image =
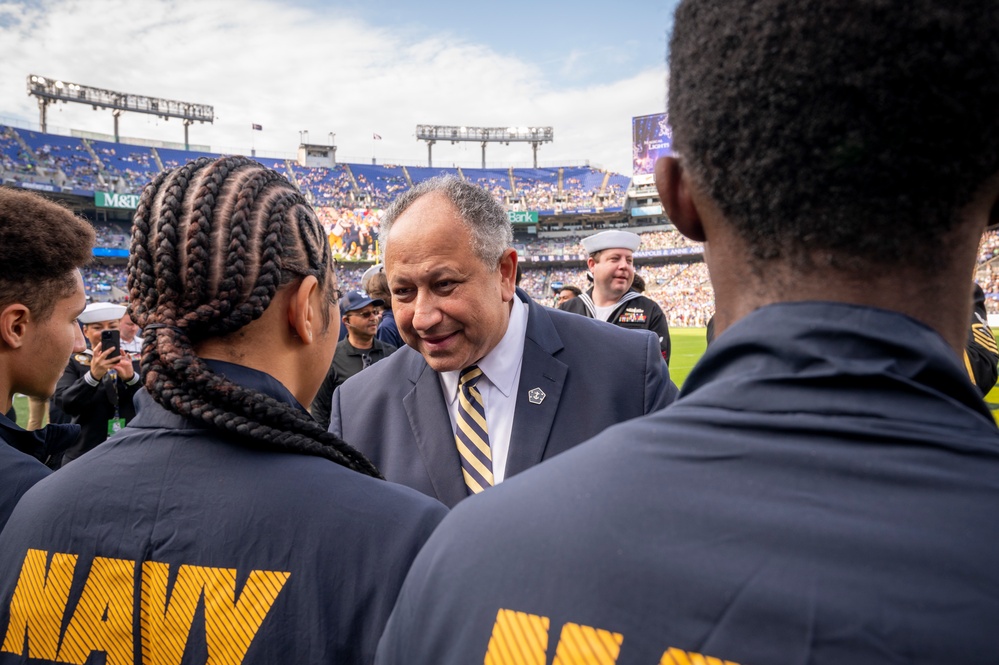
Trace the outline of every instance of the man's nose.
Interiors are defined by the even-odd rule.
[[[416,297],[414,305],[413,328],[421,331],[430,330],[442,320],[442,315],[437,304],[437,299],[431,294],[421,294]]]

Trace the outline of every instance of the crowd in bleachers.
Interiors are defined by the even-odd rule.
[[[113,190],[130,193],[138,193],[161,170],[150,148],[123,144],[118,144],[100,141],[92,141],[91,144],[96,154],[98,154],[105,171],[114,185]]]
[[[292,169],[297,185],[306,195],[316,207],[327,207],[346,208],[353,205],[353,185],[349,175],[342,164],[332,169],[325,167],[314,167],[308,168],[293,164]]]
[[[991,230],[983,234],[978,257],[978,265],[976,280],[982,288],[986,296],[986,311],[993,314],[999,314],[999,266],[995,265],[998,261],[993,261],[999,257],[999,230]]]
[[[97,223],[93,225],[96,233],[96,238],[95,247],[101,248],[122,249],[129,249],[131,229],[129,225],[118,223],[109,223]]]
[[[714,312],[714,296],[706,266],[703,262],[684,264],[644,265],[637,268],[635,273],[642,277],[646,286],[644,294],[658,303],[663,310],[671,327],[703,327]],[[528,269],[523,271],[521,286],[534,300],[550,306],[554,300],[552,285],[558,283],[577,286],[585,293],[591,286],[584,268],[553,268],[549,269]]]
[[[96,261],[81,269],[85,288],[88,298],[95,301],[121,301],[127,290],[127,264],[103,264]]]
[[[38,162],[46,164],[60,172],[64,178],[60,184],[74,189],[92,191],[100,187],[98,166],[81,139],[26,131],[22,131],[20,135],[29,148],[35,152]]]
[[[315,206],[385,208],[402,192],[414,184],[441,173],[460,175],[486,189],[510,210],[526,210],[549,214],[578,210],[619,210],[623,207],[629,178],[590,167],[488,169],[430,168],[359,164],[339,164],[335,167],[303,167],[292,163],[292,173],[298,186]],[[160,170],[174,168],[202,156],[218,157],[214,154],[161,147],[157,148],[40,133],[5,127],[0,129],[0,165],[11,179],[21,175],[50,176],[55,185],[88,191],[104,190],[136,194]],[[285,160],[261,159],[261,163],[289,176]],[[18,135],[36,152],[34,157],[19,144]]]
[[[356,182],[360,200],[373,208],[385,208],[402,192],[409,188],[403,169],[397,166],[351,165],[350,167]]]
[[[520,255],[528,257],[543,256],[564,257],[568,260],[576,260],[585,261],[586,254],[581,244],[581,237],[573,235],[559,238],[540,238],[528,243],[516,243],[515,247]],[[668,249],[689,247],[700,250],[702,244],[690,240],[676,231],[648,231],[640,233],[642,241],[639,251]]]
[[[339,164],[334,167],[303,167],[290,161],[259,160],[291,178],[313,204],[330,237],[331,247],[338,260],[365,263],[378,261],[377,237],[381,210],[411,185],[442,173],[458,174],[486,189],[510,209],[550,213],[576,209],[619,208],[623,205],[629,178],[588,167],[524,169],[460,169],[357,164]],[[53,175],[54,184],[85,190],[106,190],[137,193],[162,168],[173,168],[208,153],[148,147],[39,133],[0,127],[0,157],[5,177]],[[705,294],[700,273],[685,267],[642,268],[649,286],[649,295],[662,303],[672,325],[699,325],[704,311],[710,309],[711,293]],[[546,303],[551,297],[550,283],[557,281],[588,287],[583,269],[528,269],[521,285],[538,300]],[[579,262],[586,260],[578,236],[555,239],[545,238],[516,246],[521,256],[555,256]],[[105,300],[113,286],[124,290],[124,266],[93,266],[87,274],[88,291]],[[700,246],[674,232],[656,231],[643,234],[642,250]],[[96,225],[99,248],[128,249],[128,231],[110,223]],[[341,269],[343,285],[353,288],[363,267]],[[993,238],[993,243],[982,247],[994,256],[999,250],[999,239]],[[694,304],[682,305],[676,301],[681,294]]]

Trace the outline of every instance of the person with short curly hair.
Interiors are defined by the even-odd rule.
[[[0,413],[9,412],[15,392],[45,401],[51,396],[71,353],[84,350],[84,340],[76,320],[86,304],[83,283],[79,268],[90,260],[95,233],[89,224],[65,208],[36,194],[0,187]],[[78,426],[51,426],[45,430],[28,433],[0,414],[0,530],[19,499],[29,487],[49,473],[42,463],[76,441],[79,435]]]

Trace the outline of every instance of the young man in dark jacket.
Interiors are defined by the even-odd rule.
[[[8,413],[15,392],[43,399],[51,396],[69,355],[84,348],[84,342],[76,320],[85,306],[85,294],[79,268],[90,259],[95,234],[91,226],[64,208],[35,194],[0,188],[0,414]],[[23,492],[49,473],[43,462],[77,437],[78,427],[53,426],[31,432],[25,431],[5,416],[0,415],[0,531]]]

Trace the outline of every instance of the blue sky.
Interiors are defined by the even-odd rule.
[[[628,68],[640,69],[665,60],[666,40],[677,1],[652,2],[647,0],[619,4],[587,0],[553,3],[513,0],[495,3],[493,11],[484,11],[481,3],[453,0],[440,0],[428,3],[404,2],[383,3],[348,0],[336,3],[314,2],[301,4],[329,12],[349,12],[371,22],[396,26],[423,35],[443,32],[459,38],[488,45],[501,54],[523,57],[540,67],[555,86],[610,82],[619,79]]]
[[[120,91],[214,105],[215,124],[191,127],[191,141],[218,151],[248,152],[251,147],[273,156],[293,156],[303,129],[312,142],[324,142],[334,132],[341,160],[420,163],[426,159],[426,146],[414,138],[418,123],[495,126],[553,125],[556,140],[538,153],[543,163],[589,160],[592,164],[630,174],[630,118],[663,110],[666,96],[665,49],[676,1],[627,3],[534,3],[512,0],[491,5],[445,0],[421,3],[405,2],[238,0],[83,0],[0,1],[0,123],[38,123],[37,104],[25,94],[25,76],[35,74]],[[83,130],[112,133],[111,114],[76,105],[59,105],[50,109],[49,124],[53,131]],[[184,136],[179,123],[126,113],[120,120],[122,136],[178,141]],[[435,145],[435,165],[477,165],[480,155],[478,144]],[[489,165],[530,162],[529,146],[489,146]],[[251,123],[263,124],[263,132],[251,132]]]

